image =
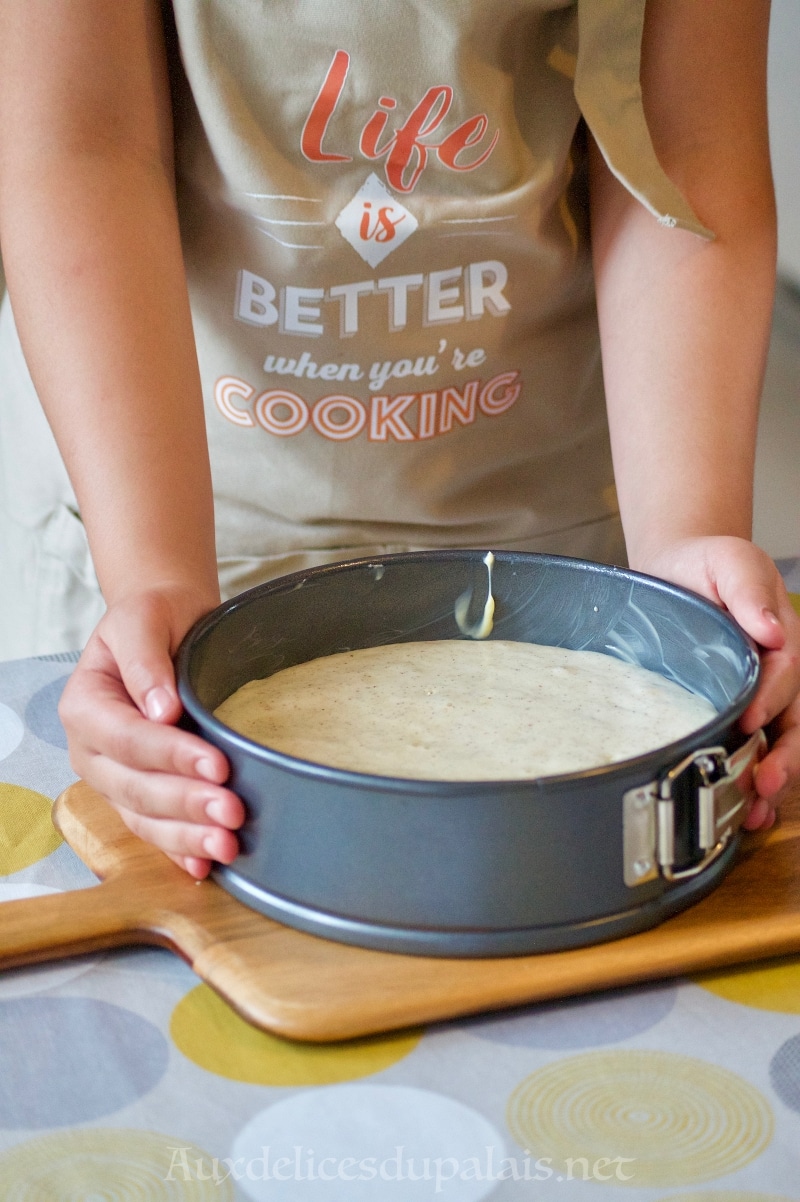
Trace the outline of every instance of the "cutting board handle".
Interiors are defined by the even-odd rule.
[[[130,886],[111,880],[89,888],[0,903],[0,969],[12,968],[67,956],[75,956],[135,943],[170,943],[152,931],[141,927],[132,900]]]

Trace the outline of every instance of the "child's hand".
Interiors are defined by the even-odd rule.
[[[210,870],[211,860],[229,863],[238,852],[235,831],[244,821],[244,806],[237,796],[222,786],[230,769],[222,753],[199,738],[174,726],[182,711],[176,690],[172,658],[185,632],[213,603],[198,606],[197,590],[171,587],[134,595],[110,607],[93,634],[63,694],[59,712],[67,733],[73,769],[111,802],[134,833],[159,847],[192,875],[202,880]]]
[[[743,731],[748,734],[771,723],[772,746],[755,771],[755,784],[757,795],[744,825],[750,830],[769,828],[774,822],[778,803],[787,786],[800,777],[800,619],[792,607],[780,575],[771,559],[751,542],[735,537],[709,537],[684,540],[663,550],[635,567],[696,591],[727,610],[761,648],[762,675],[757,694],[739,722]]]

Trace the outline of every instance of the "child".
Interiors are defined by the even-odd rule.
[[[597,336],[598,320],[619,507],[630,566],[680,583],[727,607],[763,649],[764,681],[742,724],[747,732],[776,718],[779,737],[760,768],[749,827],[769,826],[782,788],[800,772],[800,628],[773,563],[749,541],[755,428],[774,283],[775,231],[765,112],[767,0],[744,0],[732,20],[726,1],[602,0],[452,0],[324,5],[315,0],[174,0],[174,29],[155,0],[7,0],[0,10],[0,232],[13,311],[33,386],[22,366],[10,309],[1,334],[9,598],[19,599],[18,626],[42,610],[75,642],[102,611],[85,536],[106,608],[66,689],[61,710],[76,771],[111,800],[131,827],[198,877],[234,856],[243,806],[225,786],[227,763],[218,751],[173,726],[180,713],[170,658],[192,622],[225,594],[311,563],[424,546],[482,546],[554,551],[620,562],[623,553],[612,480]],[[34,384],[70,476],[68,481],[32,398]]]

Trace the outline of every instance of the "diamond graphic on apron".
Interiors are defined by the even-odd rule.
[[[371,173],[365,182],[339,214],[335,223],[344,238],[370,266],[375,267],[410,237],[418,227],[418,222],[411,212],[393,197],[375,174]]]

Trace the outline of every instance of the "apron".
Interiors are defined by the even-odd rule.
[[[203,389],[214,486],[220,580],[226,597],[276,575],[334,560],[428,547],[470,546],[548,551],[618,563],[624,556],[611,468],[589,247],[585,121],[614,173],[661,222],[708,235],[656,161],[645,123],[638,79],[644,0],[460,0],[323,3],[319,0],[173,0],[175,127],[180,217]],[[7,305],[0,321],[2,512],[15,590],[16,655],[81,646],[103,609],[77,505],[29,381]]]

